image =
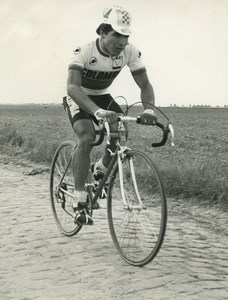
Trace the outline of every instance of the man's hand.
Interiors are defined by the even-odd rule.
[[[157,118],[154,111],[151,109],[145,109],[143,113],[140,116],[141,120],[141,124],[144,125],[156,125],[157,121]]]
[[[110,124],[116,123],[118,121],[118,117],[117,113],[109,110],[99,109],[94,113],[94,115],[98,121],[102,119],[106,119]]]

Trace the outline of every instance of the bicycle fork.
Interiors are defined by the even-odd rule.
[[[134,189],[135,194],[139,204],[137,205],[128,204],[125,196],[123,167],[123,162],[124,158],[128,155],[125,152],[126,149],[125,149],[123,150],[118,151],[118,155],[117,157],[119,174],[120,188],[122,200],[124,205],[124,209],[132,211],[133,210],[137,210],[139,211],[143,209],[146,209],[146,206],[142,204],[141,198],[139,194],[137,181],[136,178],[134,164],[133,157],[131,156],[127,157],[127,160],[129,164],[130,169],[130,173],[132,182]]]

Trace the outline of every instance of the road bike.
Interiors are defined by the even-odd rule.
[[[95,210],[97,199],[107,197],[107,214],[110,233],[113,241],[121,257],[128,263],[135,266],[142,266],[154,259],[162,245],[165,234],[167,221],[167,203],[164,185],[159,171],[152,159],[142,151],[131,149],[127,144],[125,123],[134,122],[140,125],[140,118],[129,116],[120,116],[119,121],[118,132],[111,134],[108,123],[104,120],[102,128],[96,131],[98,138],[93,144],[93,146],[101,145],[106,136],[106,143],[109,143],[111,137],[115,137],[116,141],[116,148],[106,172],[100,182],[96,182],[90,169],[85,186],[87,193],[87,209],[91,216]],[[69,140],[61,143],[54,154],[51,167],[50,178],[50,186],[51,206],[57,226],[64,235],[69,236],[75,235],[81,230],[83,226],[75,222],[75,219],[72,207],[72,202],[74,189],[72,163],[72,155],[77,149],[77,143]],[[156,126],[160,128],[163,134],[162,139],[159,143],[153,143],[151,147],[159,147],[165,145],[168,139],[169,132],[171,135],[171,141],[173,145],[174,130],[169,120],[166,125],[157,122]]]

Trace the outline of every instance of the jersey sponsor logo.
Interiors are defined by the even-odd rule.
[[[96,57],[91,57],[89,61],[89,64],[92,66],[96,65],[96,64],[98,61]]]
[[[116,57],[112,58],[113,62],[112,63],[112,68],[115,69],[121,69],[122,67],[123,60],[123,56],[118,56],[120,57]]]
[[[81,48],[79,47],[78,47],[72,52],[75,54],[79,54],[81,52]]]
[[[112,80],[118,75],[120,71],[109,72],[99,71],[95,71],[84,68],[81,74],[87,78],[95,80],[107,81]]]

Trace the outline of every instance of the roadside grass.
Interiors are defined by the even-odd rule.
[[[167,145],[161,148],[151,148],[151,142],[156,141],[160,139],[160,130],[156,128],[140,126],[134,124],[130,124],[129,129],[129,144],[132,148],[136,148],[144,151],[155,161],[160,171],[161,171],[168,197],[176,197],[184,199],[194,198],[203,203],[211,205],[219,205],[228,210],[228,130],[227,109],[216,109],[209,108],[205,109],[177,108],[165,108],[161,110],[164,111],[173,123],[176,135],[175,148]],[[76,141],[76,138],[61,105],[51,105],[47,106],[39,105],[0,105],[0,153],[5,154],[15,161],[20,162],[20,160],[25,159],[50,166],[53,154],[58,145],[64,140],[70,139]],[[104,145],[95,148],[92,155],[94,161],[103,154]],[[136,107],[132,113],[138,114],[140,109]],[[162,118],[160,122],[165,122]]]
[[[176,197],[176,196],[187,199],[192,198],[197,199],[203,203],[208,204],[221,205],[228,208],[228,187],[226,175],[224,174],[228,172],[228,168],[224,169],[224,173],[220,170],[217,164],[217,160],[211,161],[206,162],[206,161],[199,164],[192,165],[186,165],[185,168],[180,168],[176,167],[163,169],[161,170],[163,179],[166,187],[168,187],[169,195]]]

